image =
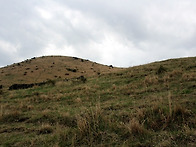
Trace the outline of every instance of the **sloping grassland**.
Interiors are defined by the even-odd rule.
[[[77,79],[71,78],[67,80],[60,78],[54,79],[54,84],[48,84],[27,89],[15,90],[8,90],[4,88],[0,90],[0,145],[5,146],[59,146],[73,146],[196,146],[196,57],[191,58],[185,58],[168,60],[111,72],[103,74],[98,74],[94,76],[85,76],[86,80]]]

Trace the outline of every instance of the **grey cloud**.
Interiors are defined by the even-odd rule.
[[[70,6],[76,9],[80,9],[80,10],[102,19],[114,28],[114,30],[118,32],[123,35],[131,41],[133,41],[136,45],[143,41],[150,41],[150,42],[154,41],[159,42],[163,45],[167,44],[168,46],[171,45],[175,48],[184,44],[180,43],[183,42],[186,44],[185,40],[181,40],[176,36],[173,35],[177,34],[184,29],[189,26],[184,26],[183,21],[185,17],[189,18],[189,13],[185,12],[190,8],[193,10],[192,14],[194,15],[196,5],[195,1],[154,1],[142,1],[138,2],[132,1],[121,1],[121,4],[117,1],[113,1],[113,3],[109,3],[104,1],[94,2],[87,0],[85,2],[81,2],[71,1],[68,2]],[[164,31],[160,32],[160,30],[155,30],[158,25],[161,29],[175,29],[176,26],[180,28],[178,32],[172,32],[166,35]],[[150,19],[155,19],[152,21],[156,22],[156,26],[151,24]],[[179,23],[176,19],[177,16],[177,19],[183,19]],[[162,24],[166,22],[168,18],[168,24]],[[189,21],[189,23],[193,23],[195,21]],[[184,15],[184,18],[180,17]],[[152,16],[153,12],[155,15]],[[176,33],[172,35],[171,33]],[[172,42],[173,39],[173,44]]]
[[[14,62],[13,57],[12,57],[6,53],[5,53],[1,51],[0,57],[1,61],[0,64],[0,68],[2,66],[6,66],[7,64],[12,62],[13,63]]]
[[[113,64],[117,66],[129,66],[146,63],[151,61],[165,59],[174,57],[191,56],[196,55],[195,42],[196,30],[195,26],[196,22],[195,16],[196,12],[196,2],[193,0],[181,0],[167,1],[155,0],[149,1],[145,0],[139,1],[115,0],[111,1],[97,0],[72,0],[68,1],[58,0],[46,0],[40,1],[36,0],[30,1],[23,0],[19,1],[14,1],[9,0],[5,1],[0,1],[0,42],[6,42],[11,45],[6,47],[0,44],[0,65],[10,64],[22,59],[51,54],[73,55],[92,60],[105,64]],[[17,50],[15,54],[4,51],[13,49]],[[2,57],[12,57],[13,59],[5,58]],[[15,49],[13,46],[17,46]]]

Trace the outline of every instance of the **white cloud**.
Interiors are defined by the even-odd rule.
[[[0,50],[1,52],[5,52],[9,54],[16,54],[18,50],[20,47],[20,45],[16,44],[18,45],[15,45],[9,42],[2,40],[0,40]]]
[[[21,58],[17,56],[17,53],[20,48],[20,45],[18,44],[13,44],[9,42],[4,40],[0,40],[0,67],[4,65],[4,66],[9,62],[14,63],[12,62],[19,61],[21,60]]]
[[[74,51],[73,47],[64,45],[62,48],[55,47],[57,46],[53,44],[48,44],[43,50],[44,54],[51,55],[63,55],[61,54],[69,56],[74,56],[75,55],[75,51]]]
[[[41,8],[37,8],[37,10],[40,16],[44,19],[51,19],[53,17],[52,13],[51,13],[48,11]]]

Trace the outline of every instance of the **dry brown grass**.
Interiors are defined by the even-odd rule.
[[[135,117],[141,120],[142,119],[145,117],[146,109],[147,108],[140,108],[142,109],[137,109],[136,112],[136,116]]]
[[[146,134],[147,132],[148,131],[144,128],[143,124],[141,124],[137,118],[132,118],[129,122],[129,123],[125,125],[125,128],[128,129],[128,130],[131,135],[138,136],[142,136]]]
[[[185,81],[189,81],[196,80],[196,73],[194,72],[190,72],[192,73],[184,73],[182,76],[182,80]]]
[[[169,116],[172,117],[172,105],[171,96],[171,92],[169,92],[168,97],[169,110]]]
[[[114,91],[118,88],[117,87],[114,83],[112,86],[112,91]]]
[[[183,71],[182,73],[182,70],[178,69],[174,70],[173,71],[168,73],[168,74],[170,78],[174,77],[178,77],[182,75]]]
[[[53,98],[54,99],[58,101],[59,101],[65,96],[61,93],[58,93],[52,96]]]
[[[73,140],[72,144],[77,144],[78,141],[85,143],[83,145],[92,146],[96,144],[100,144],[101,140],[107,139],[107,133],[105,132],[106,126],[110,126],[109,122],[110,121],[106,119],[102,109],[101,110],[100,104],[97,104],[94,108],[90,108],[76,117],[77,121],[77,129],[75,133],[75,135],[73,135]]]
[[[2,113],[0,119],[1,122],[11,122],[9,123],[14,122],[19,122],[22,118],[22,112],[18,110],[13,110],[15,111],[4,111],[0,113]]]
[[[170,82],[176,79],[181,79],[182,77],[183,71],[179,69],[175,69],[177,70],[174,70],[170,72],[168,72],[168,73],[164,75],[163,80],[165,83],[164,84],[166,85]]]
[[[86,131],[89,131],[89,125],[87,119],[83,117],[79,116],[77,118],[77,126],[79,130],[80,134],[82,134],[82,135],[86,133]]]
[[[147,87],[151,85],[158,84],[158,76],[154,75],[149,75],[151,76],[146,76],[144,80],[144,83]]]
[[[42,109],[41,114],[44,116],[48,116],[51,112],[51,110],[46,108],[45,110],[43,107],[43,111]]]
[[[53,128],[50,124],[46,124],[42,123],[42,124],[37,131],[37,132],[39,135],[42,134],[49,134],[53,132]]]
[[[66,85],[64,81],[58,81],[54,84],[58,87],[62,87]]]
[[[60,112],[60,115],[63,117],[70,117],[70,113],[68,112],[62,111],[64,112]]]
[[[4,114],[4,106],[2,104],[0,107],[0,120],[1,120]]]
[[[173,117],[175,118],[179,116],[183,118],[181,119],[185,120],[186,117],[189,116],[190,116],[191,112],[191,111],[188,110],[184,107],[182,105],[176,104],[173,109]]]
[[[78,98],[75,99],[76,104],[77,103],[81,103],[82,101],[82,99],[78,97]]]
[[[42,101],[46,102],[52,100],[54,98],[50,96],[52,95],[41,94],[39,97]]]
[[[30,104],[25,101],[21,101],[20,103],[19,101],[18,109],[24,111],[29,111],[35,108],[34,107],[34,106]]]

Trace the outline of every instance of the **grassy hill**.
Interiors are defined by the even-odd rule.
[[[114,68],[93,63],[82,59],[66,57],[44,57],[30,60],[0,69],[1,76],[0,83],[4,87],[0,91],[0,145],[5,146],[79,146],[196,146],[196,57],[176,59],[173,59],[124,69]],[[26,89],[12,90],[8,90],[9,86],[15,83],[26,83],[41,82],[48,79],[53,80],[53,84],[47,84]],[[78,77],[83,76],[87,79],[84,81]],[[76,68],[76,72],[72,71]]]
[[[43,56],[43,57],[28,59],[20,63],[16,63],[12,65],[2,68],[0,68],[0,84],[4,85],[5,86],[9,86],[16,83],[20,84],[25,83],[29,84],[30,83],[37,83],[42,82],[48,80],[67,79],[76,78],[82,76],[88,77],[112,72],[117,71],[122,69],[118,68],[115,68],[111,66],[107,66],[99,64],[95,62],[92,62],[88,60],[82,59],[76,57],[56,56]]]

